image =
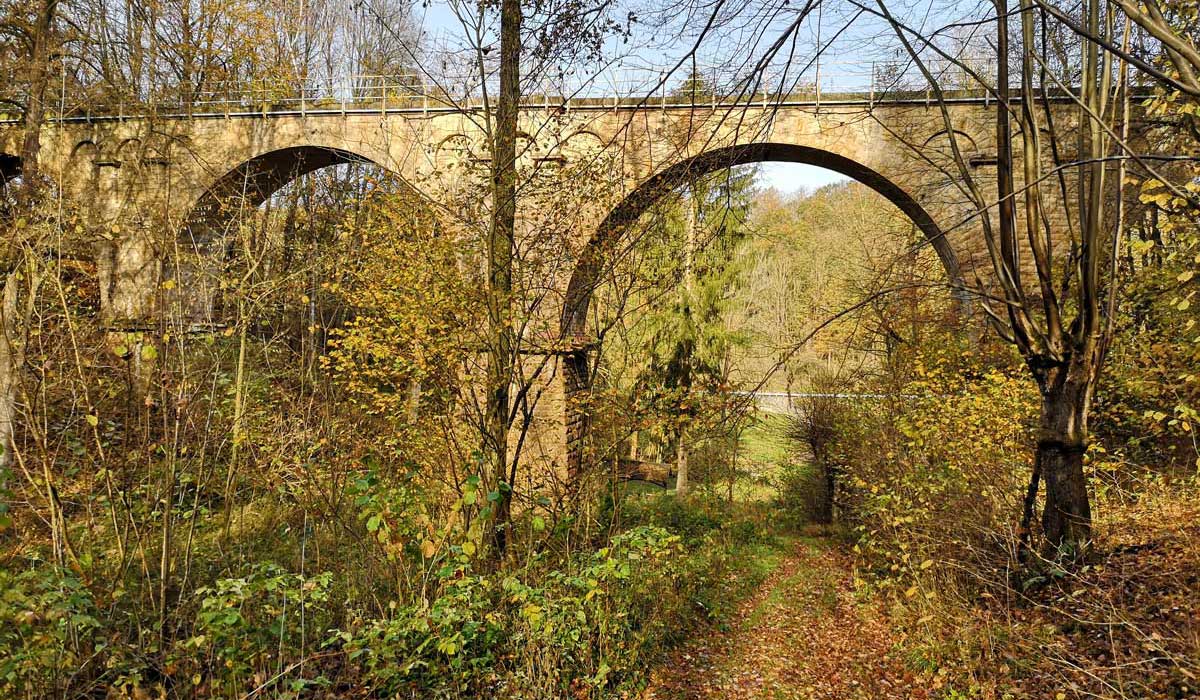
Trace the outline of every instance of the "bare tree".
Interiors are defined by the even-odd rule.
[[[982,231],[990,274],[970,290],[1000,336],[1017,347],[1042,395],[1034,464],[1021,525],[1028,536],[1040,482],[1046,487],[1040,527],[1048,545],[1063,554],[1085,551],[1091,538],[1091,511],[1083,460],[1090,443],[1089,412],[1111,338],[1119,270],[1112,260],[1123,222],[1121,204],[1125,163],[1132,162],[1152,175],[1156,170],[1126,138],[1130,121],[1128,68],[1133,65],[1166,82],[1175,83],[1131,55],[1116,6],[1097,0],[1087,0],[1079,21],[1038,0],[1024,0],[1014,9],[1004,0],[995,0],[993,23],[996,74],[993,81],[935,43],[936,32],[916,31],[893,13],[888,3],[879,0],[872,12],[887,21],[936,96],[945,128],[954,135],[941,83],[930,66],[932,54],[965,70],[995,101],[994,121],[997,151],[996,190],[993,197],[970,169],[956,137],[951,138],[953,164],[949,172],[972,205]],[[1054,59],[1050,36],[1059,36],[1064,26],[1083,38],[1077,43],[1079,79]],[[1051,105],[1051,98],[1069,100],[1072,119]],[[1173,62],[1186,57],[1164,40],[1162,49]],[[1021,30],[1017,42],[1009,36],[1014,18]],[[1063,156],[1066,145],[1076,144],[1073,158]]]

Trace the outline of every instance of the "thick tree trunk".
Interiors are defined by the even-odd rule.
[[[692,182],[687,200],[684,204],[686,208],[684,261],[682,295],[682,306],[687,317],[686,325],[691,326],[692,322],[690,318],[693,309],[694,263],[696,248],[696,228],[699,215],[699,200],[696,185]],[[688,452],[686,445],[687,424],[682,422],[677,430],[676,477],[676,497],[686,498],[689,489]],[[694,346],[689,344],[683,362],[683,368],[680,384],[685,390],[685,396],[690,394]]]
[[[822,475],[822,491],[818,511],[815,515],[818,524],[832,524],[834,517],[834,502],[836,483],[836,476],[835,471],[823,458],[819,464]]]
[[[15,191],[19,208],[27,208],[27,214],[36,210],[40,186],[40,134],[45,115],[45,97],[48,86],[53,22],[58,0],[43,0],[38,4],[30,58],[28,103],[24,114],[23,135],[20,155],[22,185]],[[17,244],[9,243],[5,251],[10,258],[5,260],[0,298],[0,425],[0,468],[8,466],[12,453],[17,390],[23,359],[17,315],[17,282],[21,275],[21,261],[23,253]],[[11,241],[20,241],[21,231],[10,231]]]
[[[1077,375],[1084,373],[1077,367],[1052,372],[1043,384],[1040,424],[1035,461],[1035,478],[1039,477],[1045,485],[1045,499],[1041,525],[1046,544],[1058,555],[1084,553],[1091,539],[1091,519],[1089,495],[1083,468],[1083,457],[1089,442],[1087,423],[1092,391],[1091,382]]]
[[[23,361],[20,341],[18,337],[17,308],[17,272],[7,274],[0,295],[0,476],[11,464],[16,408],[17,385]]]

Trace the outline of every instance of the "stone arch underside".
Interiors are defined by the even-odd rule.
[[[283,187],[302,176],[326,167],[351,163],[376,164],[372,159],[349,150],[333,147],[304,145],[276,149],[245,160],[220,177],[199,197],[186,216],[180,232],[181,241],[200,251],[207,251],[222,238],[228,225],[239,213],[255,209]]]
[[[736,145],[712,150],[668,166],[641,183],[609,213],[587,243],[568,285],[561,321],[561,331],[563,339],[584,338],[591,297],[614,247],[628,228],[655,202],[690,179],[735,166],[766,162],[787,162],[819,166],[845,175],[869,187],[884,197],[908,217],[922,232],[937,254],[952,284],[962,281],[958,257],[941,229],[921,204],[906,190],[875,170],[853,159],[828,151],[802,145],[772,142]]]
[[[375,160],[347,149],[313,145],[302,145],[275,149],[249,158],[219,177],[188,209],[178,233],[178,254],[165,272],[167,276],[178,280],[176,287],[177,303],[184,316],[192,322],[213,320],[218,293],[208,281],[223,264],[226,256],[226,234],[239,215],[252,211],[289,183],[305,175],[327,167],[353,163],[378,165]]]

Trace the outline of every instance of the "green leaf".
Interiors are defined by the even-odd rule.
[[[372,533],[378,530],[382,521],[378,515],[374,515],[369,518],[366,524],[367,530]]]
[[[90,426],[95,427],[98,425],[98,416],[89,414],[85,416],[85,419]]]
[[[150,343],[141,347],[141,358],[145,361],[152,361],[158,358],[158,352],[156,347]]]

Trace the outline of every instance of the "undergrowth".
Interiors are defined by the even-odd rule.
[[[731,505],[701,496],[685,501],[666,495],[627,498],[621,507],[622,527],[595,547],[563,554],[553,546],[517,562],[494,567],[457,547],[429,577],[424,597],[381,601],[381,613],[347,601],[345,584],[326,571],[297,572],[278,563],[262,562],[203,586],[175,614],[188,616],[181,635],[164,641],[165,666],[154,665],[122,636],[120,599],[99,599],[76,575],[33,561],[21,572],[0,571],[0,687],[6,697],[87,696],[104,687],[109,696],[227,698],[253,697],[292,698],[360,696],[442,698],[595,698],[621,696],[645,683],[645,673],[664,652],[702,626],[721,623],[736,602],[756,588],[778,560],[783,541],[768,532],[762,508]]]

